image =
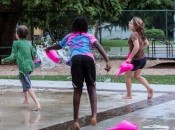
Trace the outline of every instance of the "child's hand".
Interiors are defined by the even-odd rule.
[[[45,48],[44,49],[45,52],[49,52],[49,50],[47,47]]]
[[[126,61],[127,63],[131,63],[132,59],[130,58],[129,57]]]
[[[108,73],[110,71],[111,67],[111,65],[109,61],[107,62],[106,63],[106,67],[104,68]]]

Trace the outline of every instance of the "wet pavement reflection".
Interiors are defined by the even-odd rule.
[[[154,129],[168,129],[172,130],[175,129],[174,125],[169,124],[173,122],[175,116],[172,105],[175,105],[175,97],[174,93],[155,92],[154,98],[150,101],[144,98],[147,97],[147,93],[143,91],[135,91],[133,97],[135,99],[129,100],[123,99],[121,98],[125,91],[97,91],[98,97],[98,126],[94,127],[89,126],[90,116],[90,104],[88,99],[86,90],[85,89],[81,100],[80,113],[80,124],[83,130],[105,130],[106,128],[111,127],[123,120],[126,120],[134,122],[139,126],[139,130]],[[32,99],[29,104],[22,104],[23,99],[23,95],[21,92],[21,88],[13,87],[15,88],[9,88],[7,87],[0,89],[0,128],[3,128],[3,130],[53,130],[73,130],[72,126],[73,122],[72,120],[73,116],[72,103],[72,98],[73,94],[71,89],[67,90],[61,89],[35,89],[37,95],[42,106],[42,110],[39,112],[31,111],[34,106]]]
[[[115,126],[115,125],[124,120],[126,120],[130,122],[134,122],[138,127],[138,130],[174,130],[175,128],[175,123],[174,125],[175,118],[174,109],[175,101],[173,100],[174,101],[169,101],[163,104],[161,104],[147,108],[140,110],[127,114],[123,115],[108,119],[98,123],[99,124],[95,127],[87,126],[88,127],[84,127],[80,130],[106,130],[107,128]]]

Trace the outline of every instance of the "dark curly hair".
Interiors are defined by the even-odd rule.
[[[83,32],[87,32],[88,30],[88,25],[87,21],[84,17],[80,16],[81,17],[76,17],[74,20],[73,24],[72,25],[72,31],[74,32],[78,32],[82,33]]]

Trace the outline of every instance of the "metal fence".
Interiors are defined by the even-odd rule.
[[[148,40],[150,40],[150,45],[148,48],[147,53],[147,57],[155,59],[159,58],[166,59],[175,59],[175,51],[174,47],[175,35],[174,30],[175,32],[174,25],[174,11],[172,10],[124,10],[123,12],[122,10],[122,15],[117,18],[111,19],[108,21],[101,16],[101,23],[100,35],[99,35],[102,40],[105,39],[110,39],[108,40],[115,39],[128,39],[131,33],[128,28],[128,24],[131,19],[135,16],[139,17],[144,21],[145,25],[145,30],[154,29],[159,29],[163,31],[165,35],[160,37],[156,36],[157,35],[156,33],[154,37],[157,39],[152,38]],[[123,53],[122,50],[121,53]],[[118,49],[121,50],[123,49]]]
[[[163,30],[165,34],[165,38],[169,38],[173,39],[174,23],[173,16],[175,11],[171,10],[124,10],[121,15],[116,18],[115,16],[114,19],[103,17],[103,15],[99,15],[96,19],[88,18],[89,28],[89,32],[91,33],[95,33],[96,29],[95,24],[98,19],[100,25],[98,27],[98,36],[101,42],[101,39],[127,39],[130,33],[128,29],[128,24],[131,19],[135,16],[140,17],[144,21],[146,30],[147,29],[153,29],[151,28],[159,29]],[[67,12],[66,14],[60,15],[60,12],[48,11],[39,12],[35,11],[29,11],[24,13],[18,23],[19,24],[27,24],[31,30],[31,40],[33,41],[39,34],[40,33],[37,34],[36,28],[38,27],[42,32],[41,31],[43,37],[47,34],[48,30],[54,38],[59,40],[63,38],[67,33],[71,31],[71,27],[73,19],[78,15],[72,11]]]
[[[174,14],[174,10],[123,10],[121,15],[117,17],[111,18],[107,18],[102,15],[102,13],[99,17],[91,19],[90,15],[87,19],[89,24],[89,32],[95,34],[93,33],[97,33],[98,39],[99,37],[100,42],[104,39],[126,39],[130,36],[130,32],[128,29],[128,24],[131,19],[135,16],[140,17],[144,21],[146,30],[147,29],[153,29],[151,28],[159,29],[163,30],[165,34],[165,39],[169,39],[173,41],[174,41],[173,37],[174,27],[174,20],[173,18]],[[30,30],[30,35],[28,39],[34,44],[43,44],[43,42],[47,37],[49,32],[51,38],[57,40],[61,40],[67,33],[71,32],[71,27],[73,19],[78,15],[73,11],[69,11],[63,14],[62,14],[58,11],[45,11],[41,12],[35,11],[25,11],[19,21],[18,20],[18,25],[23,24],[27,25]],[[100,26],[95,26],[95,25],[99,25]],[[97,24],[95,23],[100,22]]]
[[[135,16],[139,17],[144,21],[146,30],[147,29],[159,29],[163,30],[165,34],[165,38],[173,38],[174,24],[174,18],[173,20],[174,11],[172,10],[124,10],[123,12],[122,10],[122,15],[116,18],[112,19],[111,18],[111,23],[110,21],[103,23],[105,22],[101,22],[103,26],[102,27],[102,33],[101,31],[102,38],[111,39],[119,38],[123,39],[128,38],[129,33],[128,28],[128,24],[131,19]],[[101,20],[103,21],[107,21],[104,19],[103,20],[103,16],[101,16]]]

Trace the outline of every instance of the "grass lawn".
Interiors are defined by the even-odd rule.
[[[116,47],[124,47],[128,46],[128,39],[125,40],[121,39],[102,39],[102,46]],[[165,44],[163,42],[157,41],[156,40],[155,44],[158,45]],[[152,41],[150,40],[149,42],[151,46]],[[173,42],[171,39],[170,44],[173,44]]]
[[[117,47],[121,47],[128,46],[128,43],[127,42],[129,41],[125,40],[111,40],[106,39],[102,40],[102,45],[104,46]]]
[[[144,76],[148,81],[151,84],[168,84],[172,85],[175,84],[175,80],[174,79],[175,75],[144,75]],[[128,45],[127,40],[110,40],[104,39],[106,40],[102,40],[102,45],[105,49],[106,50],[110,50],[110,47],[128,47]],[[31,79],[34,80],[44,80],[61,81],[71,81],[71,77],[70,75],[66,75],[62,76],[60,75],[58,76],[31,76]],[[107,81],[113,82],[124,83],[125,81],[124,77],[122,76],[116,79],[115,80],[114,75],[97,75],[97,82],[109,82]],[[18,79],[18,77],[16,76],[0,76],[0,79]],[[133,78],[133,83],[137,83],[138,82],[134,79]],[[150,43],[151,45],[151,40]]]
[[[127,40],[115,40],[103,39],[102,41],[102,45],[105,50],[108,51],[110,50],[110,47],[128,47],[128,45]]]
[[[175,75],[144,75],[144,76],[148,81],[151,84],[167,84],[171,85],[175,84],[175,80],[174,79]],[[31,76],[31,79],[34,80],[43,80],[60,81],[71,81],[71,76],[69,75],[65,75],[63,76]],[[124,77],[123,75],[116,79],[115,80],[114,75],[97,75],[97,82],[109,82],[124,83],[125,81]],[[18,77],[16,76],[0,76],[0,79],[18,79]],[[133,83],[137,83],[137,82],[133,77]]]

